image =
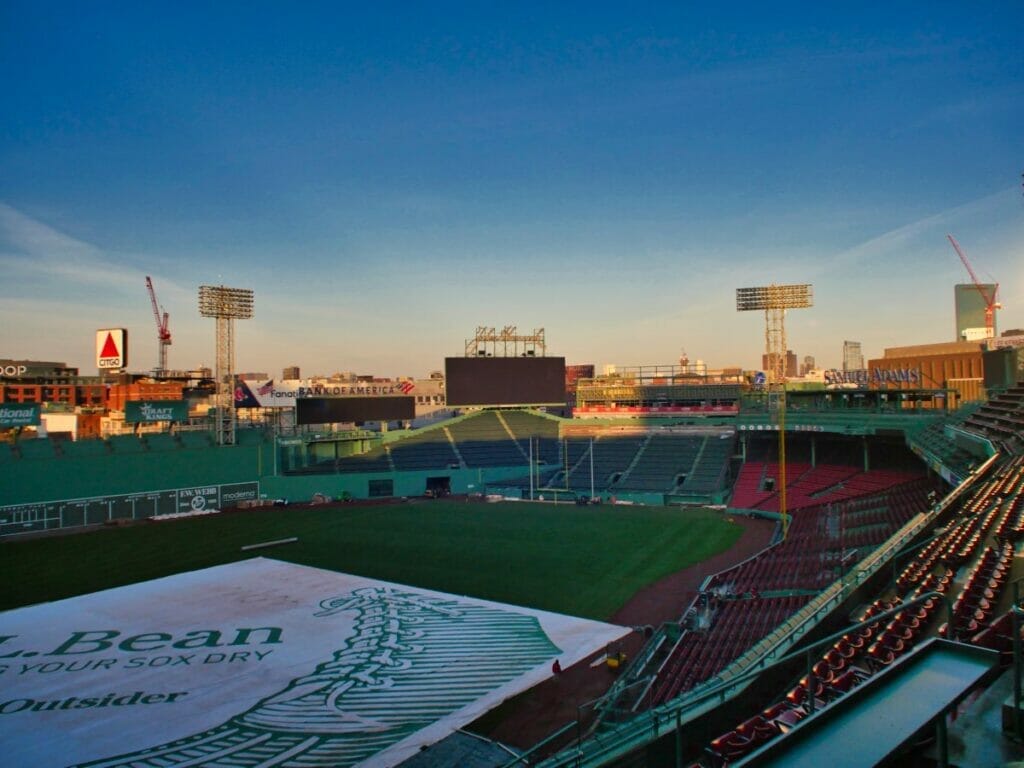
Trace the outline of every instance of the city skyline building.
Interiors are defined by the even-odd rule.
[[[986,328],[986,297],[994,297],[998,288],[997,284],[987,283],[979,286],[972,284],[955,284],[954,289],[954,305],[956,332],[955,341],[971,340],[985,337],[983,332]],[[993,336],[998,336],[997,312],[993,309]]]
[[[785,374],[786,378],[796,378],[799,374],[798,358],[795,352],[787,349],[784,364]],[[762,367],[764,371],[773,370],[773,355],[768,353],[762,353]]]
[[[846,371],[859,370],[864,370],[864,359],[862,351],[861,342],[845,340],[843,343],[842,360],[842,370]]]

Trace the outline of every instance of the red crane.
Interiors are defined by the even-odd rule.
[[[146,283],[150,298],[157,328],[158,342],[158,371],[161,375],[167,372],[167,347],[173,342],[169,328],[169,316],[167,312],[163,312],[158,304],[151,278],[147,275]]]
[[[994,284],[991,296],[985,286],[980,282],[975,274],[971,265],[956,240],[951,234],[947,234],[948,239],[967,270],[975,287],[981,296],[985,306],[985,322],[986,334],[987,338],[993,338],[995,334],[994,314],[996,309],[1001,309],[1002,305],[997,300],[998,284]]]

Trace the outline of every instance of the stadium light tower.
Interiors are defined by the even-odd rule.
[[[788,522],[786,488],[785,429],[785,407],[786,356],[787,348],[784,320],[786,309],[810,308],[813,303],[812,285],[807,284],[773,285],[736,289],[737,311],[764,310],[766,327],[765,333],[768,368],[768,405],[770,415],[776,416],[779,436],[779,483],[780,512],[783,522],[783,537],[788,535]]]
[[[216,318],[216,363],[215,380],[217,385],[215,428],[217,444],[234,446],[236,421],[233,401],[234,383],[234,319],[252,319],[254,296],[253,290],[204,285],[199,287],[199,308],[201,316]]]

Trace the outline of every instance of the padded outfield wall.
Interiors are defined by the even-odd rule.
[[[5,480],[0,488],[0,536],[102,523],[120,519],[135,519],[188,510],[188,499],[204,498],[201,508],[215,507],[219,498],[286,498],[293,502],[310,501],[316,493],[335,498],[347,495],[357,499],[423,496],[430,480],[445,479],[452,494],[482,493],[491,485],[524,475],[525,467],[499,467],[390,472],[275,476],[274,443],[254,440],[253,434],[231,447],[180,447],[172,449],[107,452],[87,456],[53,455],[30,458],[6,458],[0,469]]]

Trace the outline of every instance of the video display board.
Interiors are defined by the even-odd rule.
[[[565,357],[450,357],[445,360],[446,400],[448,407],[469,406],[522,406],[533,405],[564,406],[566,401],[565,384]]]
[[[412,420],[415,416],[415,398],[411,396],[383,396],[381,397],[341,397],[296,399],[296,424],[305,425],[355,422]]]

